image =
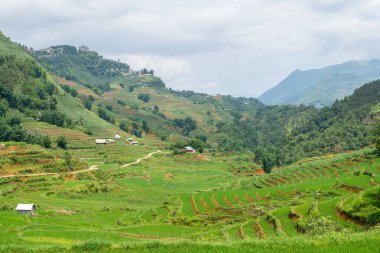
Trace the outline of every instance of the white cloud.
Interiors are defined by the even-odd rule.
[[[380,57],[378,42],[380,38],[380,17],[378,13],[380,1],[374,0],[295,0],[291,1],[273,0],[207,0],[179,1],[163,0],[129,1],[113,0],[2,0],[0,11],[0,29],[13,39],[36,48],[59,44],[87,45],[104,55],[123,59],[135,68],[147,67],[155,69],[156,73],[164,79],[170,87],[239,95],[248,95],[255,96],[274,85],[296,68],[304,69],[338,63],[348,60]]]

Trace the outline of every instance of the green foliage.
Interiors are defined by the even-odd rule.
[[[149,94],[147,93],[139,93],[137,97],[139,97],[137,98],[147,103],[149,102],[150,98]]]
[[[45,148],[51,148],[52,144],[51,138],[49,136],[46,136],[42,137],[42,146]]]
[[[117,103],[124,107],[126,106],[126,103],[123,101],[119,99],[118,98]]]
[[[327,234],[333,232],[342,232],[345,230],[338,222],[330,220],[330,219],[324,216],[311,216],[304,220],[298,221],[297,225],[304,233],[309,234],[314,236],[316,235],[320,235]]]
[[[142,129],[146,132],[148,132],[150,130],[148,124],[146,120],[143,120],[142,123]]]
[[[71,170],[73,169],[73,160],[71,155],[69,154],[71,153],[65,152],[64,155],[65,166]]]
[[[182,128],[182,132],[185,136],[189,135],[189,133],[197,128],[197,126],[196,121],[192,119],[193,118],[189,116],[184,119],[180,119],[176,118],[173,120],[173,125],[177,127]]]
[[[360,222],[364,224],[373,225],[380,223],[380,208],[377,207],[373,205],[370,202],[366,201],[361,200],[363,199],[357,198],[352,199],[354,200],[349,201],[342,206],[344,207],[337,207],[339,208],[346,214]]]
[[[106,121],[112,123],[110,124],[114,124],[115,122],[113,117],[111,117],[108,111],[100,107],[98,109],[98,116]]]
[[[78,91],[74,88],[71,87],[67,85],[61,85],[61,86],[66,93],[72,95],[70,96],[76,97],[78,95]]]
[[[190,146],[199,152],[202,153],[204,152],[204,148],[205,144],[204,142],[198,139],[191,139],[189,140],[180,140],[171,145],[171,147],[170,147],[174,152],[176,154],[184,153],[185,152],[184,149],[186,146]]]
[[[113,107],[110,105],[106,105],[106,109],[110,111],[113,111]]]
[[[292,163],[305,157],[317,156],[328,153],[338,153],[345,150],[355,150],[368,145],[371,141],[370,130],[372,125],[363,123],[370,117],[370,107],[380,102],[380,81],[374,81],[360,88],[351,96],[334,103],[331,108],[327,107],[319,110],[310,106],[271,106],[259,109],[255,115],[245,120],[236,119],[231,123],[218,123],[218,132],[223,133],[224,137],[219,144],[219,148],[224,151],[250,151],[256,153],[256,162],[261,163],[267,171],[273,167]]]
[[[113,77],[121,76],[122,71],[123,72],[129,71],[129,67],[127,64],[105,59],[97,53],[92,51],[78,51],[74,46],[61,45],[63,46],[55,46],[50,47],[58,51],[50,57],[44,57],[48,53],[44,50],[36,51],[34,53],[40,63],[50,71],[69,80],[76,81],[98,93],[100,92],[109,91],[110,87],[109,82]],[[61,48],[63,52],[60,52]]]
[[[128,132],[128,127],[127,122],[123,121],[121,123],[120,121],[119,128],[125,132]]]
[[[108,243],[104,242],[102,242],[91,240],[93,241],[87,241],[79,244],[73,245],[71,249],[74,251],[86,251],[84,252],[91,251],[100,251],[105,252],[110,250],[112,245]]]
[[[379,119],[376,123],[375,127],[374,127],[372,135],[373,135],[373,143],[376,144],[376,150],[378,155],[380,155],[380,123]]]
[[[68,148],[67,147],[67,142],[65,137],[63,136],[59,136],[56,141],[58,147],[64,149]]]

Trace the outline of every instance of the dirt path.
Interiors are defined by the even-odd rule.
[[[60,176],[58,175],[65,174],[74,175],[79,173],[93,171],[99,169],[98,166],[99,165],[91,165],[89,168],[81,170],[65,172],[66,173],[43,173],[23,174],[13,174],[0,176],[0,178],[4,178],[21,177],[28,177],[47,176]],[[128,163],[121,166],[122,168],[125,167],[135,164],[140,163],[142,160],[150,158],[153,155],[162,151],[158,150],[150,153],[146,156],[138,159],[134,162]]]
[[[34,173],[32,174],[13,174],[0,176],[0,178],[4,178],[19,177],[30,177],[45,176],[49,175],[54,176],[59,176],[60,174],[61,173]],[[85,172],[91,171],[99,169],[98,166],[99,165],[93,165],[88,168],[83,170],[73,171],[62,173],[61,174],[69,174],[71,175],[80,173]]]
[[[140,163],[141,161],[149,158],[153,155],[161,152],[162,151],[158,150],[157,151],[149,153],[147,156],[137,159],[135,162],[128,163],[121,166],[121,168],[128,167],[128,166]]]

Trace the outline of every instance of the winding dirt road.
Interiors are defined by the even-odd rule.
[[[28,177],[47,176],[58,176],[62,174],[67,174],[71,175],[80,173],[85,172],[93,171],[99,169],[98,166],[99,165],[92,165],[88,168],[83,170],[73,171],[62,173],[43,173],[23,174],[14,174],[4,175],[0,176],[0,178],[4,178],[21,177]],[[150,158],[153,155],[161,152],[162,151],[158,150],[150,153],[144,157],[140,158],[133,162],[122,165],[121,168],[130,166],[131,165],[139,163],[143,160]]]
[[[162,151],[158,150],[157,151],[149,153],[147,156],[137,159],[135,162],[128,163],[121,166],[121,168],[128,167],[128,166],[136,164],[141,162],[141,161],[149,158],[153,155],[161,152]]]

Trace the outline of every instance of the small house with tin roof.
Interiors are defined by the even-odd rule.
[[[36,205],[32,204],[18,204],[16,208],[16,210],[18,214],[33,215],[36,213]]]

